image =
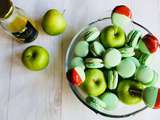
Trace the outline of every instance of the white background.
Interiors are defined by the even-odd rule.
[[[113,9],[116,5],[123,4],[128,5],[132,9],[133,13],[134,19],[140,23],[145,26],[160,38],[160,0],[13,0],[14,4],[19,7],[23,8],[30,17],[35,20],[40,32],[38,39],[30,44],[20,44],[13,40],[0,29],[0,95],[0,120],[112,120],[112,119],[103,117],[94,113],[80,103],[74,95],[68,86],[65,78],[64,69],[64,60],[67,47],[72,38],[83,26],[92,21],[105,16],[107,11]],[[20,59],[22,53],[25,48],[32,45],[40,45],[45,47],[49,51],[50,55],[50,62],[49,66],[46,70],[39,72],[33,72],[26,69],[22,64]],[[63,12],[66,9],[65,16],[68,22],[68,27],[66,32],[62,36],[53,37],[46,35],[41,29],[40,25],[40,21],[43,15],[49,8],[56,8]],[[123,120],[160,120],[160,110],[151,110],[149,109],[135,116]]]

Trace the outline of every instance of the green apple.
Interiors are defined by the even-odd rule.
[[[66,20],[63,15],[63,14],[59,12],[59,11],[55,9],[50,9],[52,10],[48,10],[43,17],[42,22],[42,26],[44,31],[50,35],[58,35],[64,32],[66,28],[67,24]]]
[[[102,43],[104,46],[104,47],[108,48],[113,47],[117,48],[121,47],[125,44],[126,38],[125,33],[120,27],[112,25],[105,27],[102,31],[100,37],[100,39]]]
[[[98,69],[89,69],[85,72],[86,78],[86,79],[82,85],[82,89],[90,96],[98,96],[102,94],[106,89],[107,86],[104,75],[102,71]]]
[[[120,82],[118,86],[117,93],[120,100],[124,103],[128,105],[134,105],[141,102],[142,98],[142,92],[144,88],[145,88],[143,84],[140,83],[133,80],[124,80],[120,81]]]
[[[46,49],[40,46],[31,46],[27,48],[26,48],[23,53],[22,56],[22,61],[25,66],[29,69],[34,71],[38,71],[43,69],[47,67],[49,62],[49,55]]]

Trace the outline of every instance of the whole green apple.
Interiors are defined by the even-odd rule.
[[[117,93],[120,100],[124,103],[128,105],[133,105],[138,103],[141,102],[142,98],[142,92],[145,87],[144,85],[140,83],[133,80],[124,80],[120,81],[120,82],[118,86]]]
[[[25,66],[29,69],[34,71],[38,71],[43,69],[47,67],[49,62],[49,55],[46,49],[40,46],[31,46],[27,48],[26,48],[23,53],[22,56],[22,61]]]
[[[44,31],[50,35],[58,35],[64,32],[66,28],[67,24],[66,20],[63,15],[63,14],[59,12],[59,11],[55,9],[50,9],[52,10],[48,10],[43,17],[42,22],[42,26]]]
[[[102,71],[98,69],[89,69],[85,72],[86,78],[86,79],[82,85],[82,89],[90,96],[98,96],[103,93],[106,89],[107,86],[104,75]]]
[[[125,33],[120,27],[112,25],[105,27],[102,31],[100,36],[100,40],[104,46],[104,47],[108,48],[113,47],[117,48],[121,47],[125,44],[126,38]]]

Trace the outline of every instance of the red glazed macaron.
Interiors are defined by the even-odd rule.
[[[72,69],[69,75],[70,82],[74,85],[76,86],[80,86],[85,80],[85,74],[84,70],[80,67],[76,67]]]
[[[124,5],[119,5],[121,6],[118,6],[113,9],[111,17],[113,25],[120,26],[118,27],[124,28],[131,22],[132,18],[132,13],[130,9],[129,7],[128,9],[128,7]]]
[[[142,39],[141,41],[140,39],[139,47],[140,51],[144,53],[149,54],[155,53],[158,49],[159,48],[159,44],[158,40],[154,35],[150,34],[146,34]]]

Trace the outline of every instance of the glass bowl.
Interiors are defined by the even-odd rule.
[[[89,105],[85,100],[85,99],[87,96],[80,88],[73,85],[68,81],[69,85],[73,92],[76,96],[83,104],[96,113],[98,113],[104,116],[115,118],[130,117],[128,116],[134,115],[146,109],[147,108],[143,102],[142,102],[138,104],[133,106],[129,106],[124,104],[120,102],[118,106],[115,110],[111,111],[106,110],[102,111],[97,110]],[[72,40],[69,46],[66,55],[65,66],[66,76],[69,69],[70,71],[70,64],[72,57],[73,59],[74,53],[73,55],[74,48],[78,41],[80,41],[86,29],[90,26],[95,26],[100,30],[101,30],[106,26],[111,25],[111,19],[110,17],[106,17],[106,18],[99,19],[91,23],[86,26],[81,30],[75,36]],[[143,35],[148,33],[152,34],[149,30],[140,24],[134,21],[132,21],[132,23],[124,29],[127,35],[128,33],[128,32],[134,29],[139,29],[143,34]]]

